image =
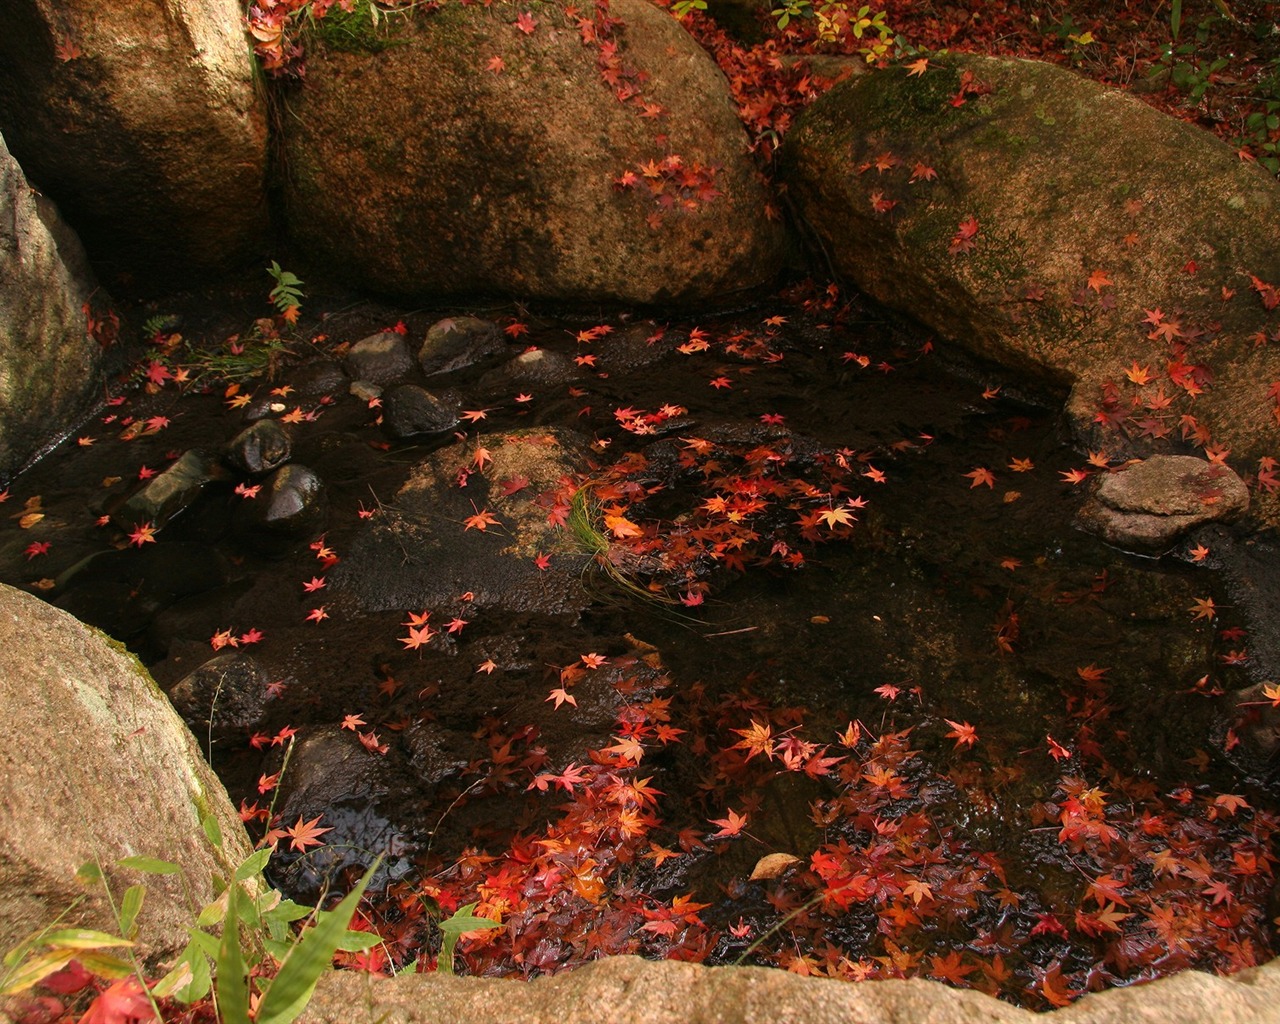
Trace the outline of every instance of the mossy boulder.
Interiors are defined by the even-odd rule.
[[[896,66],[832,88],[805,113],[783,148],[783,177],[796,210],[838,272],[867,293],[983,358],[1074,392],[1069,410],[1081,441],[1119,456],[1178,451],[1192,444],[1232,449],[1232,460],[1247,473],[1260,457],[1280,454],[1268,384],[1280,376],[1280,313],[1268,285],[1280,285],[1280,185],[1218,140],[1119,91],[1048,64],[1010,59],[958,56],[932,61],[922,76]]]
[[[257,82],[239,0],[131,0],[127,3],[101,3],[96,0],[13,0],[0,6],[0,129],[31,180],[58,203],[113,287],[117,271],[142,288],[189,283],[199,274],[222,271],[259,254],[266,241],[265,173],[267,146],[265,98]]]
[[[105,307],[79,241],[62,220],[55,206],[32,188],[0,136],[0,483],[7,479],[90,410],[105,380],[104,349],[87,331],[86,302],[105,316]]]
[[[487,293],[587,302],[692,303],[737,297],[771,281],[781,263],[782,237],[721,72],[671,15],[642,0],[617,0],[572,11],[560,3],[447,5],[434,12],[390,24],[391,37],[375,53],[312,47],[306,80],[286,101],[284,123],[285,193],[289,231],[314,263],[352,284],[412,299]]]

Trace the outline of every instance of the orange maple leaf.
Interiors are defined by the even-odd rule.
[[[989,488],[994,488],[995,477],[989,469],[981,467],[977,467],[972,471],[963,475],[972,480],[971,489],[985,484]]]
[[[1100,293],[1102,289],[1113,284],[1106,271],[1099,269],[1095,269],[1090,275],[1087,282],[1087,288]]]
[[[731,807],[727,812],[727,817],[723,819],[708,819],[713,824],[721,826],[719,831],[712,834],[709,838],[733,837],[739,834],[749,819],[747,815],[738,815]]]
[[[290,828],[284,830],[284,834],[291,839],[290,848],[299,852],[305,852],[308,846],[323,845],[318,836],[331,831],[333,827],[318,827],[323,815],[320,815],[305,823],[301,814],[296,824]]]
[[[474,515],[465,519],[464,532],[472,529],[476,529],[483,532],[490,526],[499,525],[499,520],[488,509],[483,510],[477,510]]]

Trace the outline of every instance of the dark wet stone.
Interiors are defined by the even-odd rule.
[[[352,378],[384,385],[403,378],[412,371],[415,362],[404,339],[399,333],[387,331],[367,337],[352,345],[346,356],[346,369]]]
[[[199,740],[203,738],[212,730],[216,733],[255,731],[262,721],[266,702],[266,691],[270,678],[252,655],[242,651],[232,651],[217,655],[197,668],[167,690],[169,699]]]
[[[473,592],[475,607],[497,606],[514,611],[576,612],[590,603],[582,582],[583,570],[593,557],[569,531],[549,526],[545,507],[534,500],[585,465],[586,440],[569,431],[550,429],[487,435],[431,453],[414,470],[382,514],[369,521],[344,558],[329,575],[330,586],[350,590],[365,610],[376,611],[433,606],[455,601],[461,592]],[[480,529],[464,529],[464,521],[487,507],[499,524]],[[483,474],[472,473],[476,446],[488,448],[492,461]],[[501,483],[519,478],[528,483],[505,496]],[[541,553],[551,556],[548,568],[540,571],[533,560]],[[458,487],[459,475],[467,475],[467,487]]]
[[[676,343],[672,338],[658,337],[660,330],[655,324],[647,322],[633,325],[601,338],[590,347],[597,358],[596,369],[615,374],[629,373],[660,361],[675,349]]]
[[[571,357],[543,349],[535,349],[523,353],[481,377],[478,386],[486,392],[495,392],[513,388],[524,389],[562,384],[577,379],[583,375]]]
[[[426,375],[442,374],[465,368],[504,351],[506,347],[500,328],[492,322],[473,317],[459,317],[440,320],[429,328],[418,355],[418,362]]]
[[[257,541],[268,548],[279,542],[289,543],[314,536],[322,530],[327,517],[327,498],[323,482],[313,470],[296,463],[279,468],[264,482],[261,492],[254,498],[246,500],[237,508],[236,521],[237,528],[250,542]]]
[[[328,398],[340,396],[348,390],[350,381],[338,363],[327,359],[320,359],[292,368],[270,386],[259,387],[255,396],[243,409],[243,418],[247,423],[282,414],[295,407],[311,407]],[[276,393],[277,389],[287,389],[285,394]]]
[[[393,746],[381,753],[366,748],[355,733],[332,724],[300,732],[281,781],[277,808],[286,827],[321,816],[319,826],[333,830],[323,836],[324,845],[295,860],[286,853],[276,867],[289,875],[289,884],[303,893],[335,880],[338,873],[349,867],[362,871],[376,854],[386,857],[373,885],[382,884],[403,874],[410,866],[404,855],[412,851],[414,841],[394,823],[404,809],[396,797],[408,790],[414,783]],[[371,730],[364,735],[386,741]]]
[[[226,459],[234,467],[245,473],[255,476],[266,474],[278,468],[288,461],[291,455],[291,444],[288,432],[278,420],[262,419],[243,430],[228,444]]]
[[[416,385],[404,384],[390,389],[382,395],[382,429],[392,440],[403,440],[442,433],[451,429],[460,422],[461,401],[453,391],[434,394]]]
[[[168,467],[147,482],[111,514],[112,521],[121,529],[132,532],[139,524],[152,523],[158,530],[198,500],[209,485],[229,480],[231,475],[214,454],[196,449],[190,449]]]
[[[319,359],[299,365],[284,376],[284,383],[293,388],[293,392],[289,397],[297,396],[312,399],[341,395],[349,386],[349,378],[337,362],[327,359]]]
[[[470,762],[473,742],[468,735],[444,727],[435,722],[424,722],[419,720],[410,724],[402,733],[402,742],[408,752],[411,767],[422,782],[428,785],[436,785],[446,779],[460,775]]]
[[[1119,547],[1136,552],[1157,553],[1168,549],[1180,536],[1205,523],[1235,519],[1249,507],[1249,496],[1244,482],[1227,467],[1191,456],[1157,455],[1102,476],[1076,517],[1080,527]]]

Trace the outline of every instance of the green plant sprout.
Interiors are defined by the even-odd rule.
[[[302,1012],[337,951],[362,952],[382,942],[378,935],[349,928],[358,903],[381,862],[377,857],[354,888],[330,911],[299,905],[266,884],[263,874],[273,850],[258,850],[234,868],[229,879],[212,878],[217,897],[200,911],[189,931],[190,939],[166,975],[148,985],[143,964],[134,951],[147,887],[139,882],[129,886],[117,903],[99,864],[90,861],[76,873],[81,882],[102,885],[117,921],[118,935],[87,928],[57,928],[57,922],[28,936],[0,961],[0,996],[21,993],[75,961],[88,973],[113,982],[133,975],[160,1019],[158,1000],[171,998],[190,1005],[212,995],[223,1024],[291,1024]],[[180,865],[150,857],[132,856],[116,861],[118,867],[154,875],[181,874]],[[217,854],[222,855],[225,843],[216,819],[211,813],[201,818],[202,830]],[[292,927],[299,920],[311,922],[299,932]],[[125,950],[124,956],[106,950]]]
[[[304,282],[291,272],[282,269],[274,259],[267,270],[276,284],[269,293],[269,297],[285,320],[290,323],[296,323],[300,311],[303,294],[300,287]]]

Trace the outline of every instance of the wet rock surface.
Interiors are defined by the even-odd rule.
[[[558,487],[581,468],[585,439],[561,429],[515,431],[504,435],[479,435],[473,444],[442,449],[418,464],[382,515],[355,542],[349,556],[333,571],[333,584],[351,594],[365,611],[423,607],[452,602],[463,592],[473,593],[475,606],[556,613],[580,609],[590,602],[579,578],[592,557],[566,531],[554,529],[547,521],[547,508],[533,499]],[[549,566],[541,570],[534,559],[549,555]],[[494,522],[474,518],[490,511]]]
[[[1250,498],[1244,482],[1228,467],[1191,456],[1155,456],[1122,467],[1101,477],[1077,515],[1081,527],[1120,547],[1134,551],[1152,553],[1167,550],[1180,536],[1208,522],[1235,520],[1249,508]]]
[[[423,373],[429,376],[447,373],[466,368],[505,351],[507,347],[500,328],[495,323],[475,317],[462,316],[440,320],[429,328],[418,354],[418,361]]]
[[[287,547],[296,541],[309,539],[322,531],[328,514],[327,492],[324,483],[315,471],[299,463],[291,463],[275,471],[263,482],[261,493],[237,507],[236,528],[247,541],[267,550],[283,545]]]
[[[395,441],[405,441],[440,434],[457,426],[461,417],[461,401],[456,392],[448,391],[435,393],[413,384],[401,384],[387,390],[381,395],[382,427],[389,438]]]
[[[278,421],[271,419],[262,419],[248,427],[228,443],[226,459],[234,468],[253,476],[265,475],[280,467],[290,459],[292,450],[288,432]]]
[[[166,693],[178,712],[196,736],[206,737],[215,732],[224,737],[229,733],[240,735],[255,731],[262,720],[267,699],[267,688],[270,678],[252,655],[242,651],[233,651],[217,655],[167,689]]]
[[[403,336],[393,331],[387,331],[361,339],[351,346],[345,360],[346,370],[353,379],[366,381],[379,385],[385,385],[404,377],[415,365],[408,346]]]
[[[228,482],[232,476],[213,452],[192,448],[149,480],[111,513],[112,520],[121,530],[132,531],[145,524],[150,524],[156,530],[162,529],[173,519],[190,509],[212,485]]]

